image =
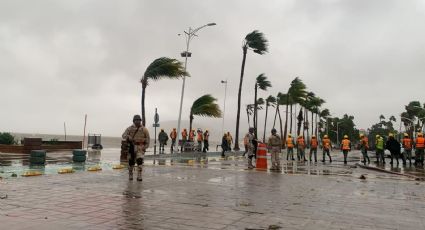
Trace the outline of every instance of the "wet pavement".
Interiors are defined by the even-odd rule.
[[[18,157],[9,155],[7,161],[2,154],[2,162],[13,162],[4,166],[0,166],[3,178],[0,182],[0,222],[3,229],[185,229],[425,229],[425,222],[423,216],[425,212],[425,183],[409,177],[364,169],[356,166],[360,158],[360,153],[352,152],[347,166],[341,162],[341,153],[332,152],[334,163],[283,162],[283,169],[280,173],[246,169],[246,160],[237,153],[229,153],[227,158],[222,160],[216,152],[207,156],[186,154],[186,155],[147,157],[143,182],[128,182],[126,169],[115,170],[111,167],[119,162],[119,150],[107,149],[100,152],[90,152],[87,164],[80,165],[70,164],[70,153],[48,153],[49,164],[41,169],[33,169]],[[395,170],[402,174],[414,172],[415,175],[421,176],[421,169],[406,167],[392,168],[386,164],[385,170]],[[26,170],[42,170],[43,176],[20,178],[21,172]],[[66,166],[75,168],[75,174],[57,174],[58,169]],[[100,165],[103,170],[96,172],[88,172],[87,168],[93,165]],[[18,178],[10,177],[11,172],[18,174]]]

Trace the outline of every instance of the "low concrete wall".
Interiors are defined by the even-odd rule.
[[[7,153],[23,153],[24,151],[24,146],[22,145],[4,145],[0,144],[0,152]]]
[[[51,151],[66,150],[81,149],[82,147],[82,141],[58,141],[54,143],[50,144],[52,142],[41,142],[41,141],[37,144],[34,143],[36,142],[23,142],[27,144],[21,145],[1,145],[0,143],[0,152],[7,153],[25,153],[29,154],[32,150],[42,150]]]

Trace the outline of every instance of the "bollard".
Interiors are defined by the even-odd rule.
[[[256,169],[263,170],[267,170],[267,148],[266,144],[259,142],[258,144],[257,151],[256,168]]]

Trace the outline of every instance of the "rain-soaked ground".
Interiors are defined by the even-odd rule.
[[[119,149],[107,149],[100,151],[89,151],[87,164],[71,164],[71,152],[49,152],[47,166],[36,168],[29,166],[25,156],[13,154],[1,154],[1,175],[4,179],[0,180],[0,229],[265,229],[424,229],[425,197],[424,182],[402,175],[366,169],[358,167],[360,152],[353,152],[350,156],[349,163],[345,166],[341,161],[341,153],[332,152],[334,162],[318,163],[282,161],[283,169],[281,173],[259,170],[246,170],[246,159],[233,152],[227,154],[227,158],[221,159],[218,153],[210,153],[206,156],[196,153],[179,154],[173,155],[147,156],[142,182],[128,181],[127,171],[123,169],[113,170],[111,167],[119,163]],[[401,173],[413,172],[419,176],[422,169],[404,168],[395,169],[386,164],[385,170]],[[27,170],[41,171],[44,175],[34,177],[20,178],[21,174]],[[73,167],[76,171],[71,174],[58,174],[57,170],[64,167]],[[100,165],[103,170],[95,172],[85,171],[92,165]],[[11,177],[16,174],[17,178]]]
[[[86,171],[89,167],[99,165],[104,170],[112,170],[113,166],[120,164],[126,165],[126,162],[120,162],[120,149],[116,148],[110,148],[101,150],[88,150],[87,159],[86,163],[72,163],[72,151],[48,152],[45,166],[33,166],[29,164],[28,158],[28,154],[14,154],[0,153],[0,178],[20,177],[24,173],[28,171],[37,171],[43,174],[57,174],[59,169],[72,167],[76,171]],[[219,152],[200,153],[196,152],[169,154],[171,153],[153,155],[152,151],[145,156],[145,165],[187,166],[203,168],[220,169],[246,170],[246,158],[241,155],[241,152],[226,152],[226,157],[222,158]],[[342,164],[342,153],[335,151],[332,154],[333,163],[330,164],[327,157],[325,163],[321,163],[322,155],[318,153],[318,162],[313,162],[286,161],[285,157],[287,153],[282,153],[282,174],[334,175],[344,176],[352,173],[351,169],[362,165],[359,151],[354,151],[349,154],[348,165]],[[400,165],[395,164],[395,160],[393,165],[389,164],[390,159],[387,159],[387,164],[383,165],[379,165],[375,163],[374,154],[369,154],[371,158],[371,164],[366,164],[366,166],[395,174],[405,175],[416,178],[425,179],[425,171],[423,167],[417,167],[408,163],[404,166],[400,158]],[[268,165],[270,165],[270,156],[268,156]]]

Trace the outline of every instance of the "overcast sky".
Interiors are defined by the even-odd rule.
[[[225,90],[219,80],[228,79],[225,129],[235,132],[237,96],[242,56],[242,41],[246,34],[256,29],[264,33],[269,41],[269,54],[259,55],[249,52],[247,57],[242,97],[242,105],[253,102],[254,78],[264,72],[274,86],[267,92],[260,92],[261,98],[287,91],[290,81],[298,75],[310,89],[328,102],[323,107],[329,109],[335,117],[347,113],[353,115],[358,128],[367,128],[378,120],[380,114],[398,116],[409,101],[416,100],[424,102],[425,48],[425,1],[399,0],[278,0],[274,1],[222,0],[137,1],[87,0],[42,0],[36,1],[0,0],[0,131],[62,134],[64,121],[70,134],[83,134],[84,114],[88,115],[88,132],[118,137],[130,123],[133,115],[140,112],[141,78],[146,68],[154,59],[164,56],[181,59],[179,53],[185,49],[185,39],[176,34],[214,21],[218,26],[204,28],[190,44],[190,50],[193,54],[188,63],[188,70],[192,76],[187,80],[182,117],[187,120],[191,103],[198,97],[210,92],[222,106]],[[169,129],[178,116],[182,80],[163,80],[149,84],[146,94],[147,123],[151,127],[155,107],[158,107],[161,121]],[[209,128],[220,133],[221,120],[195,118],[195,127]],[[241,123],[246,124],[246,115],[242,109]]]

